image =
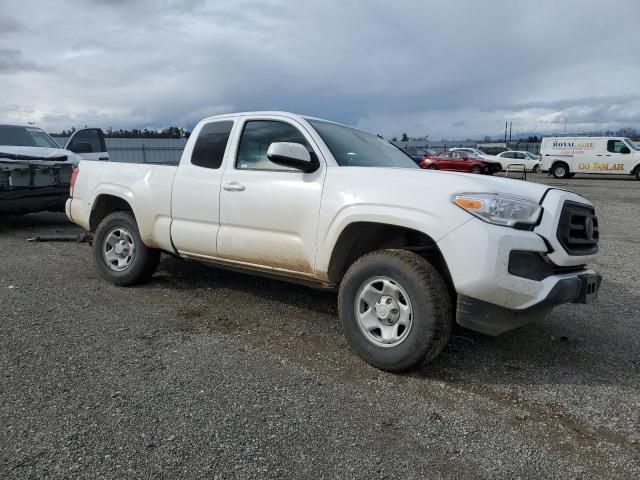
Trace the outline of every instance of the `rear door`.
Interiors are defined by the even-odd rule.
[[[514,152],[505,152],[499,157],[501,165],[503,170],[506,170],[508,166],[515,162],[515,156]]]
[[[108,161],[109,157],[106,146],[104,135],[101,129],[95,128],[88,128],[75,131],[67,142],[65,149],[72,151],[84,159],[89,160],[95,160]]]
[[[220,229],[218,236],[218,256],[223,259],[246,264],[307,274],[313,273],[315,269],[315,251],[323,181],[326,170],[324,159],[320,157],[320,168],[314,172],[306,173],[274,164],[266,156],[268,148],[273,142],[290,142],[303,144],[312,154],[318,154],[319,149],[303,125],[292,119],[275,115],[243,119],[238,126],[239,138],[233,160],[228,162],[222,179]]]
[[[454,166],[452,163],[453,152],[443,152],[437,155],[438,164],[437,164],[439,169],[444,170],[453,170]]]
[[[193,133],[197,140],[185,149],[174,180],[172,195],[172,216],[171,235],[174,246],[180,253],[200,257],[215,257],[217,253],[217,237],[220,226],[220,206],[219,199],[223,170],[222,166],[228,155],[228,146],[235,120],[230,119],[218,119],[200,125]]]

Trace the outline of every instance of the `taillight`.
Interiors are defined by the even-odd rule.
[[[72,174],[70,180],[70,197],[73,197],[75,183],[78,175],[79,173],[79,169],[78,165],[74,165],[72,168]]]

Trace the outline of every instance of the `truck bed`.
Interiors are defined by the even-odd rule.
[[[89,224],[92,210],[99,207],[99,203],[110,196],[128,199],[137,221],[143,241],[151,247],[172,251],[170,232],[171,220],[171,196],[174,178],[178,167],[171,165],[141,164],[121,162],[105,162],[81,161],[78,166],[79,170],[76,184],[74,188],[74,198],[82,200],[74,203],[73,209],[67,211],[68,216],[88,230],[92,229]]]

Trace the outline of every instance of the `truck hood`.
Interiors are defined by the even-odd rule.
[[[78,155],[68,150],[60,148],[37,147],[13,146],[0,145],[0,158],[2,158],[2,154],[5,153],[16,155],[51,158],[66,156],[69,162],[77,164],[82,159]]]
[[[552,188],[546,185],[508,178],[479,175],[474,175],[466,173],[432,171],[427,173],[437,173],[448,178],[453,188],[458,192],[463,191],[469,193],[473,192],[484,193],[496,193],[505,194],[514,197],[540,202],[546,191]]]
[[[451,193],[499,193],[514,197],[540,202],[545,192],[551,188],[550,186],[520,180],[483,175],[433,170],[403,168],[367,167],[338,167],[339,170],[357,168],[365,178],[384,178],[386,184],[392,184],[401,189],[418,188],[426,192],[437,186],[439,191],[443,189]]]

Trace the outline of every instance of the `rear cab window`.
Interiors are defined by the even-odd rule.
[[[191,163],[196,166],[211,169],[219,169],[222,163],[230,135],[234,123],[231,119],[230,120],[216,121],[204,125],[199,132],[191,157]]]

